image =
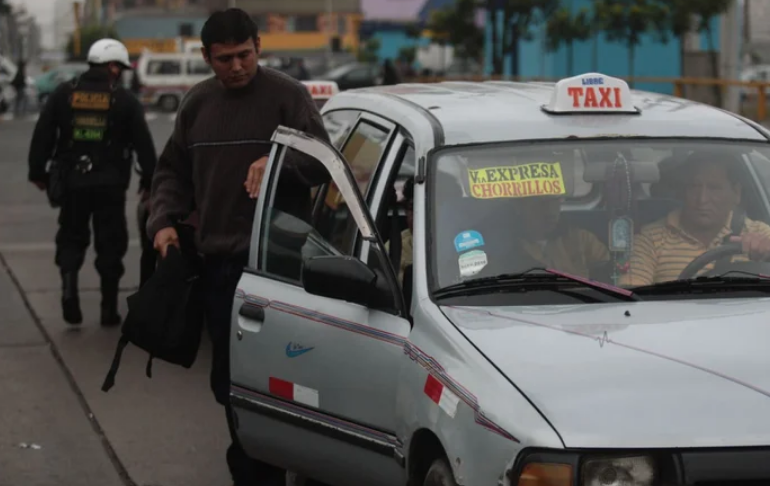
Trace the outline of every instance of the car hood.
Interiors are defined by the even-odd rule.
[[[567,447],[702,447],[770,445],[770,337],[770,299],[728,299],[699,301],[533,307],[441,307],[444,313],[479,350],[527,396],[553,426]]]

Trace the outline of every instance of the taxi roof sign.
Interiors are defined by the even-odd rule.
[[[337,83],[333,81],[302,81],[306,86],[310,92],[313,99],[327,99],[338,93],[339,89]]]
[[[636,114],[641,113],[633,104],[630,88],[624,80],[597,73],[589,73],[563,79],[556,83],[549,103],[542,107],[544,111],[553,114],[615,113]]]

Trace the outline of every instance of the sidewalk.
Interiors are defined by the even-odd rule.
[[[126,348],[114,388],[106,394],[99,389],[109,368],[120,333],[120,328],[103,329],[99,324],[99,280],[93,266],[94,252],[89,250],[80,277],[81,299],[85,322],[75,329],[62,321],[60,305],[60,278],[54,262],[57,211],[49,208],[44,195],[27,182],[25,162],[32,124],[7,123],[0,125],[0,260],[0,459],[0,486],[226,486],[231,482],[224,456],[229,440],[223,409],[216,404],[209,388],[210,347],[204,340],[196,365],[189,370],[155,361],[152,379],[145,377],[147,354],[132,346]],[[122,287],[121,314],[126,315],[125,298],[138,284],[139,247],[135,215],[136,180],[134,176],[127,207],[130,241]],[[172,125],[159,121],[151,127],[159,150],[167,139]],[[42,448],[20,448],[19,443],[36,444]],[[120,471],[125,471],[128,478],[121,478]]]
[[[0,338],[0,388],[3,398],[0,402],[0,486],[45,486],[64,485],[123,486],[123,482],[94,423],[88,417],[90,413],[58,362],[46,338],[34,321],[10,275],[4,262],[0,260],[0,315],[2,319]]]

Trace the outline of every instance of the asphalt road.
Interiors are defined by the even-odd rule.
[[[191,371],[155,361],[151,380],[144,375],[146,354],[129,346],[124,356],[115,387],[107,394],[99,390],[116,347],[120,329],[102,329],[98,324],[98,279],[90,252],[81,275],[81,299],[86,322],[78,329],[68,327],[60,317],[60,280],[54,262],[54,239],[57,212],[49,207],[44,195],[27,181],[26,159],[35,115],[16,120],[4,116],[0,121],[0,397],[0,486],[57,486],[61,485],[98,486],[211,486],[231,484],[224,459],[228,439],[224,417],[208,389],[209,350],[207,341]],[[125,295],[137,287],[139,248],[135,220],[136,178],[129,193],[130,248],[126,260],[127,273],[121,284]],[[173,128],[172,116],[157,114],[149,121],[159,152]]]

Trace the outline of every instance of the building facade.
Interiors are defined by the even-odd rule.
[[[701,35],[687,36],[683,42],[672,37],[665,44],[652,34],[643,36],[640,44],[636,47],[633,60],[629,58],[629,48],[616,42],[609,41],[602,32],[587,41],[574,43],[572,50],[572,73],[567,72],[570,64],[568,50],[564,45],[554,52],[546,50],[545,25],[535,25],[532,29],[534,34],[532,40],[520,42],[518,48],[518,66],[513,66],[511,54],[504,56],[504,74],[529,78],[533,77],[555,79],[586,72],[600,72],[612,76],[627,77],[632,73],[637,78],[677,78],[684,74],[687,58],[692,54],[702,53],[707,47],[706,37]],[[492,30],[493,14],[487,13],[485,65],[487,74],[492,72]],[[634,88],[664,93],[673,93],[673,86],[670,82],[652,83],[637,82]],[[717,50],[721,50],[723,42],[720,34],[725,25],[723,19],[715,19],[713,26],[713,42]],[[563,4],[576,12],[582,8],[592,9],[593,0],[562,0]],[[498,28],[502,30],[502,17],[497,15]]]

